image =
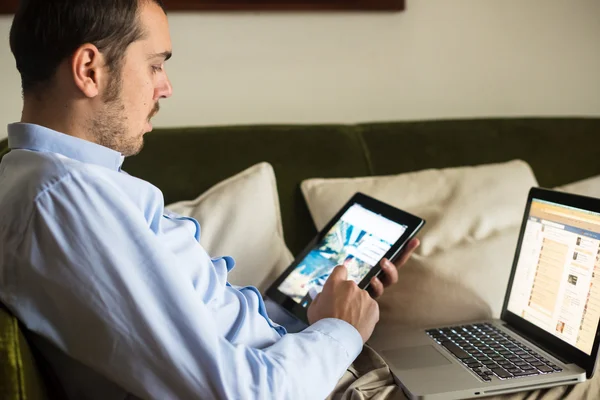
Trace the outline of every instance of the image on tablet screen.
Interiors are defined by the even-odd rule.
[[[408,226],[399,224],[369,210],[358,204],[353,204],[317,245],[298,265],[283,282],[277,288],[299,304],[311,288],[316,293],[321,291],[325,282],[336,265],[345,265],[348,271],[348,278],[359,283],[402,235]]]

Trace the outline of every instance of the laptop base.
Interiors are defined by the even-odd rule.
[[[490,323],[502,331],[524,343],[560,367],[562,371],[556,373],[508,379],[503,379],[493,376],[489,382],[485,382],[444,347],[428,336],[425,329],[388,331],[373,335],[369,343],[387,362],[397,383],[409,398],[414,399],[442,400],[471,398],[572,384],[585,381],[585,370],[573,364],[565,364],[533,344],[515,335],[505,328],[501,320],[481,321],[482,323]]]

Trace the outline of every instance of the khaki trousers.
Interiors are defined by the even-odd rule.
[[[373,350],[369,346],[365,345],[362,351],[355,361],[348,369],[336,386],[334,390],[327,400],[398,400],[406,398],[394,381],[388,366],[382,358]]]

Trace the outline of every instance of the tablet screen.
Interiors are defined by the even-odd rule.
[[[358,204],[353,204],[342,216],[338,222],[328,231],[320,242],[316,245],[277,288],[298,303],[302,302],[309,291],[315,294],[321,291],[324,284],[336,265],[345,265],[348,271],[348,278],[359,283],[390,249],[406,230],[408,226],[399,224],[367,209]]]

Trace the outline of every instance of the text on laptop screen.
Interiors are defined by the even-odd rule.
[[[335,266],[343,264],[347,267],[349,279],[359,283],[402,235],[406,231],[407,226],[396,223],[355,203],[347,210],[321,241],[317,244],[280,285],[278,289],[299,303],[311,289],[317,293],[321,291],[324,284]]]
[[[600,214],[593,212],[557,204],[537,199],[533,199],[526,225],[508,304],[508,310],[552,334],[589,355],[592,349],[600,316]]]

